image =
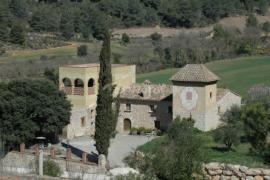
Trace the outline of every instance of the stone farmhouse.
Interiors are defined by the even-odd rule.
[[[203,131],[208,131],[216,128],[220,123],[219,118],[226,110],[234,105],[241,105],[241,97],[235,93],[227,89],[223,89],[217,88],[217,83],[220,79],[202,64],[189,64],[182,68],[170,79],[172,83],[171,85],[161,84],[152,84],[149,80],[139,84],[135,83],[136,75],[136,69],[135,65],[123,65],[113,64],[112,69],[113,83],[117,86],[114,95],[120,94],[120,111],[116,129],[120,133],[129,133],[132,127],[137,128],[143,127],[147,129],[155,129],[166,130],[168,126],[176,117],[192,117],[195,121],[195,127]],[[70,124],[64,130],[64,135],[68,138],[72,138],[84,135],[93,135],[95,131],[95,111],[98,88],[97,84],[99,71],[99,64],[85,64],[81,65],[70,65],[59,67],[59,83],[60,89],[66,93],[73,106]]]

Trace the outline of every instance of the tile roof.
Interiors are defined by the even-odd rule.
[[[151,84],[150,81],[147,80],[143,83],[137,84],[133,84],[126,89],[122,92],[120,94],[120,98],[123,99],[142,100],[160,101],[172,95],[172,86],[164,84]]]
[[[173,76],[172,76],[170,80],[174,81],[187,82],[209,82],[218,81],[219,79],[219,77],[212,72],[205,66],[202,64],[188,64],[182,68]]]
[[[222,99],[226,94],[230,92],[230,90],[226,89],[218,88],[217,90],[217,94],[216,101],[218,101]]]

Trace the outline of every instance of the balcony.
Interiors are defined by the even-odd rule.
[[[88,87],[88,95],[92,95],[95,94],[95,88],[93,87]]]
[[[77,95],[84,96],[84,88],[80,87],[74,87],[73,95]]]

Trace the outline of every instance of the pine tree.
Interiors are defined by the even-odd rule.
[[[95,126],[96,130],[95,135],[96,144],[96,148],[99,154],[103,154],[107,156],[108,154],[108,149],[110,145],[110,138],[112,134],[113,118],[113,114],[112,107],[113,97],[112,95],[114,87],[112,85],[111,63],[110,60],[111,53],[110,44],[110,35],[109,31],[105,31],[103,44],[102,47],[99,59],[100,59],[100,67],[99,78],[98,83],[99,81],[99,87],[97,100],[96,115],[96,122]]]
[[[68,40],[72,38],[74,35],[74,25],[73,23],[74,19],[73,12],[70,10],[66,10],[68,11],[64,11],[64,13],[62,15],[60,23],[60,31],[63,37]]]
[[[11,29],[10,35],[9,39],[11,43],[23,45],[25,42],[25,30],[23,25],[19,24],[15,24]]]

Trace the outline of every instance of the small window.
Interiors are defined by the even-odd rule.
[[[167,111],[170,115],[172,112],[172,106],[168,106],[168,111]]]
[[[81,117],[81,127],[85,127],[86,123],[85,117]]]
[[[210,92],[210,99],[212,99],[212,92]]]
[[[91,113],[91,119],[94,118],[94,110],[92,108]]]
[[[156,110],[156,109],[155,105],[151,105],[149,106],[150,108],[150,112],[155,112]]]
[[[221,108],[222,107],[218,106],[218,113],[221,113]]]
[[[126,104],[126,111],[131,111],[131,104]]]

